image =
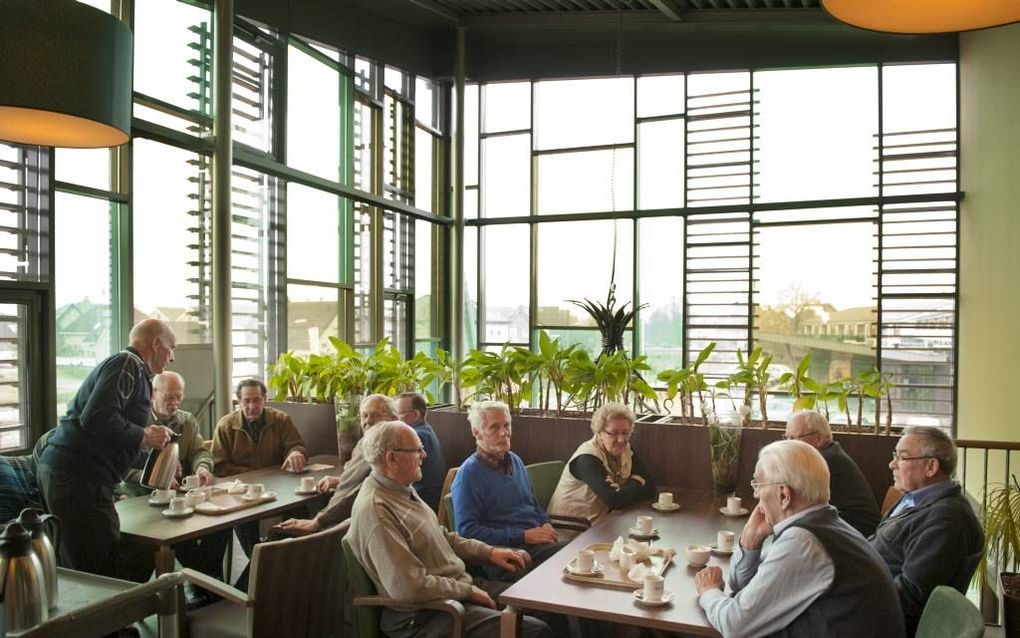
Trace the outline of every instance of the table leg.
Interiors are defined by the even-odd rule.
[[[156,551],[154,560],[155,572],[157,576],[167,573],[172,573],[175,569],[175,550],[170,546],[160,545]]]
[[[510,605],[507,605],[501,613],[500,622],[500,638],[515,638],[518,634],[520,616],[520,612]]]

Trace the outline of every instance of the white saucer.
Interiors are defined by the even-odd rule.
[[[726,550],[722,550],[717,548],[717,544],[713,543],[709,545],[712,553],[723,556],[728,556],[733,554],[734,550],[733,548]]]
[[[188,507],[178,512],[172,512],[169,508],[162,511],[163,515],[169,518],[181,518],[189,516],[194,513],[194,507]]]
[[[313,495],[317,493],[317,489],[313,489],[309,491],[305,491],[300,489],[300,487],[294,489],[295,494],[304,496],[307,495]]]
[[[657,528],[653,528],[650,533],[642,533],[638,528],[634,527],[628,530],[629,536],[639,539],[644,538],[648,539],[656,537],[659,535]]]
[[[707,562],[702,564],[697,564],[689,562],[687,562],[687,566],[690,568],[699,570],[707,566],[708,564]]]
[[[680,509],[680,505],[676,503],[670,506],[662,506],[657,502],[652,503],[652,508],[658,511],[663,512],[671,512]]]
[[[663,606],[672,602],[675,596],[673,592],[668,591],[664,593],[662,598],[658,601],[645,601],[643,597],[643,589],[638,589],[633,592],[636,600],[639,604],[651,607]]]
[[[576,559],[569,562],[564,568],[570,575],[594,577],[602,576],[603,572],[602,566],[595,560],[593,564],[593,568],[590,572],[580,571],[576,569],[575,564]]]
[[[721,507],[719,511],[724,515],[730,517],[739,517],[747,515],[749,511],[748,509],[742,507],[741,509],[736,512],[731,512],[725,507]]]
[[[164,506],[169,505],[170,499],[162,500],[156,500],[150,497],[147,502],[151,505],[156,506]]]
[[[242,499],[246,501],[265,500],[270,500],[276,498],[276,493],[271,491],[265,491],[260,495],[256,497],[251,497],[246,494],[242,496]]]

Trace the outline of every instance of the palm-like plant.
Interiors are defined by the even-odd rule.
[[[625,331],[638,310],[645,308],[648,304],[642,304],[628,311],[626,307],[630,304],[626,302],[620,307],[616,309],[615,282],[611,282],[606,302],[602,304],[586,298],[581,301],[573,300],[568,301],[584,309],[593,319],[600,332],[602,339],[602,351],[600,357],[624,350],[623,339]]]
[[[985,543],[979,566],[975,573],[975,578],[983,578],[986,573],[986,566],[991,558],[1002,571],[1020,561],[1020,483],[1015,475],[1011,475],[1011,481],[991,486],[987,494],[987,499],[983,514],[983,524],[985,536]]]

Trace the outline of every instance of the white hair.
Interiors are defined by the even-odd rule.
[[[795,423],[798,420],[803,420],[809,431],[810,432],[816,432],[822,435],[826,440],[832,440],[832,434],[830,425],[825,416],[815,411],[809,410],[803,410],[795,412],[791,415],[787,422],[788,425]]]
[[[397,408],[395,400],[388,396],[381,394],[371,394],[363,398],[359,406],[359,412],[374,402],[381,402],[388,410],[392,418],[396,420],[397,412]]]
[[[785,484],[802,501],[808,505],[827,504],[830,499],[830,476],[827,463],[818,451],[813,446],[798,440],[779,440],[767,445],[759,451],[758,464],[761,471],[763,482],[775,482]]]
[[[388,421],[377,424],[369,429],[361,444],[365,459],[372,466],[377,468],[382,467],[387,451],[401,447],[401,435],[405,429],[413,431],[410,427],[400,421]]]
[[[484,413],[491,411],[498,411],[506,415],[508,422],[511,417],[508,405],[505,402],[488,400],[475,402],[470,405],[469,411],[467,417],[472,431],[480,432],[484,425]]]
[[[178,382],[183,392],[185,386],[185,382],[183,377],[176,372],[167,370],[154,376],[152,380],[152,384],[153,388],[162,392],[165,388],[165,384],[172,379]]]

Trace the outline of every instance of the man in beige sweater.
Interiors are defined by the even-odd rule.
[[[464,559],[485,561],[509,571],[524,569],[524,557],[512,549],[492,547],[482,542],[465,539],[439,526],[435,513],[423,502],[411,486],[420,479],[424,450],[415,430],[401,422],[386,422],[373,427],[363,441],[363,453],[373,469],[355,500],[348,537],[355,555],[381,594],[409,604],[438,599],[454,599],[464,602],[465,635],[471,638],[496,638],[499,634],[499,613],[491,596],[474,583],[465,570]],[[427,638],[448,636],[451,628],[449,615],[431,610],[405,612],[387,608],[381,613],[380,628],[389,638]],[[520,635],[530,638],[552,638],[552,631],[540,620],[526,616],[522,619]]]

